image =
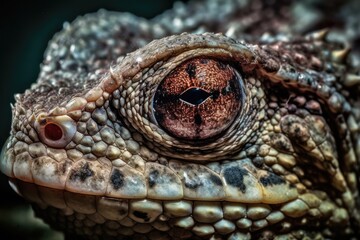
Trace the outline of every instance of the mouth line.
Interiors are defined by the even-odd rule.
[[[10,178],[9,182],[12,187],[17,193],[32,203],[37,205],[41,209],[54,208],[61,212],[61,215],[85,214],[87,216],[99,215],[107,221],[115,221],[126,227],[132,227],[136,224],[148,224],[155,227],[160,222],[166,222],[170,221],[173,226],[185,228],[192,227],[186,225],[199,223],[202,224],[209,224],[215,226],[225,222],[229,231],[235,230],[236,226],[245,230],[254,231],[280,222],[290,216],[283,210],[286,204],[275,204],[275,205],[259,203],[239,203],[223,201],[212,201],[174,200],[132,199],[120,199],[103,196],[88,195],[50,188]]]
[[[310,193],[299,193],[296,188],[283,179],[273,173],[256,168],[249,159],[236,160],[222,163],[220,170],[213,169],[209,166],[175,160],[170,160],[166,166],[151,161],[146,163],[143,171],[136,170],[123,161],[114,161],[114,164],[108,164],[100,159],[96,160],[81,159],[76,161],[65,159],[57,161],[47,156],[32,158],[27,151],[15,154],[13,149],[5,144],[1,154],[1,171],[9,177],[10,186],[21,196],[35,204],[41,209],[54,208],[63,216],[69,216],[73,214],[100,215],[104,221],[117,221],[121,226],[130,228],[137,224],[147,224],[152,228],[161,222],[170,221],[173,226],[187,229],[203,224],[207,224],[216,230],[219,226],[227,226],[225,231],[233,232],[236,228],[248,231],[256,231],[289,219],[296,219],[306,215],[312,210],[318,212],[319,207],[323,200]],[[333,213],[324,213],[324,216],[329,216]],[[133,223],[130,227],[126,226],[129,222]]]
[[[15,154],[13,148],[4,147],[1,154],[1,171],[11,178],[16,178],[23,181],[50,188],[88,195],[105,196],[112,198],[125,199],[192,200],[199,201],[223,201],[245,203],[281,204],[296,199],[299,195],[297,189],[282,178],[270,172],[256,168],[249,159],[244,159],[222,164],[221,169],[217,172],[204,165],[174,160],[170,160],[166,166],[155,162],[147,162],[143,171],[134,168],[122,161],[115,161],[114,165],[105,161],[81,159],[76,161],[65,159],[57,161],[48,156],[32,157],[27,151]]]

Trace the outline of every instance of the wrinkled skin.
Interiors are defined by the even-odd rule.
[[[353,53],[349,53],[348,48],[357,38],[359,33],[352,29],[352,14],[344,18],[344,29],[334,33],[321,30],[304,34],[317,26],[296,18],[293,3],[279,3],[267,6],[260,1],[208,1],[176,5],[174,9],[149,21],[127,14],[102,11],[79,18],[54,37],[48,46],[37,83],[24,93],[16,96],[11,134],[3,149],[1,157],[1,171],[9,177],[12,188],[32,203],[36,214],[56,229],[62,230],[69,238],[106,239],[317,239],[357,238],[360,225],[359,169],[360,153],[360,90],[359,61],[356,46]],[[217,73],[222,77],[205,77],[204,84],[220,78],[233,88],[220,87],[212,92],[189,88],[195,97],[183,94],[178,104],[170,105],[164,100],[154,103],[167,87],[158,88],[169,75],[172,81],[184,81]],[[169,126],[167,122],[173,121],[171,113],[186,104],[189,109],[200,108],[203,102],[211,104],[202,115],[195,115],[183,132],[177,129],[186,119]],[[231,123],[224,128],[211,118],[220,103],[215,102],[219,96],[232,101],[225,113],[218,118]],[[162,113],[154,113],[154,107],[159,105]],[[177,73],[181,67],[188,74]],[[201,127],[208,118],[211,124]],[[230,85],[235,78],[239,85]],[[202,61],[213,64],[204,67]],[[207,99],[196,99],[201,95]],[[235,109],[237,114],[230,114]]]

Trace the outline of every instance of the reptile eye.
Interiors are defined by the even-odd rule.
[[[204,140],[220,134],[228,128],[237,116],[241,108],[243,95],[242,82],[241,76],[235,69],[225,62],[213,59],[203,58],[195,58],[181,64],[168,75],[159,85],[154,96],[153,103],[153,108],[154,116],[158,124],[166,131],[170,134],[176,137],[187,140]]]
[[[55,141],[60,140],[62,138],[63,134],[61,127],[60,128],[57,124],[51,123],[48,124],[47,123],[44,129],[45,137],[50,140]]]
[[[66,116],[47,117],[42,114],[37,117],[35,124],[36,129],[39,134],[40,140],[47,145],[51,147],[58,148],[63,148],[69,143],[76,132],[76,125],[74,121],[70,117]]]

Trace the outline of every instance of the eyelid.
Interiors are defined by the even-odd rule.
[[[139,132],[147,140],[145,144],[149,144],[150,148],[167,156],[175,157],[188,158],[195,160],[214,160],[226,155],[234,149],[239,149],[245,133],[245,123],[251,124],[251,120],[256,117],[256,111],[249,113],[249,104],[252,104],[251,94],[246,83],[246,74],[252,72],[257,63],[257,58],[254,57],[254,51],[246,45],[235,43],[227,38],[216,35],[209,36],[205,35],[184,34],[177,36],[177,40],[169,48],[172,38],[165,38],[157,41],[167,44],[157,44],[156,49],[152,43],[146,46],[146,52],[142,49],[124,57],[121,62],[111,73],[111,77],[108,81],[104,81],[104,86],[116,86],[115,79],[120,85],[117,94],[113,94],[113,105],[118,111],[121,117],[125,119],[124,124]],[[157,89],[162,80],[181,64],[191,59],[204,57],[211,58],[216,60],[228,62],[244,79],[240,82],[242,99],[241,103],[243,107],[238,113],[238,117],[233,121],[223,133],[203,141],[191,141],[180,139],[170,134],[160,126],[154,114],[153,107],[154,97]],[[143,63],[134,65],[136,57],[152,51],[155,53],[148,58],[143,58]],[[186,39],[191,42],[185,46],[179,43],[185,42]],[[231,147],[224,149],[224,145],[231,145]],[[227,42],[226,48],[222,43]],[[205,41],[208,37],[210,41]]]
[[[44,114],[39,114],[35,122],[35,127],[38,133],[40,140],[44,143],[50,147],[58,148],[62,148],[66,146],[72,139],[76,132],[76,124],[74,120],[68,116],[64,115],[61,116],[49,117]],[[58,131],[61,130],[61,133],[57,132],[46,132],[49,131]]]

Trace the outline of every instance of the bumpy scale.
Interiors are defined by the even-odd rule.
[[[9,177],[11,187],[32,204],[36,214],[53,227],[65,232],[66,236],[79,235],[89,239],[320,239],[354,238],[360,234],[359,192],[360,140],[360,80],[359,71],[349,57],[349,49],[342,43],[330,39],[328,31],[318,31],[300,37],[288,13],[293,5],[264,4],[260,1],[206,1],[176,5],[174,9],[149,21],[127,14],[102,11],[79,18],[64,28],[49,44],[37,83],[24,93],[16,96],[11,134],[1,153],[0,170]]]

